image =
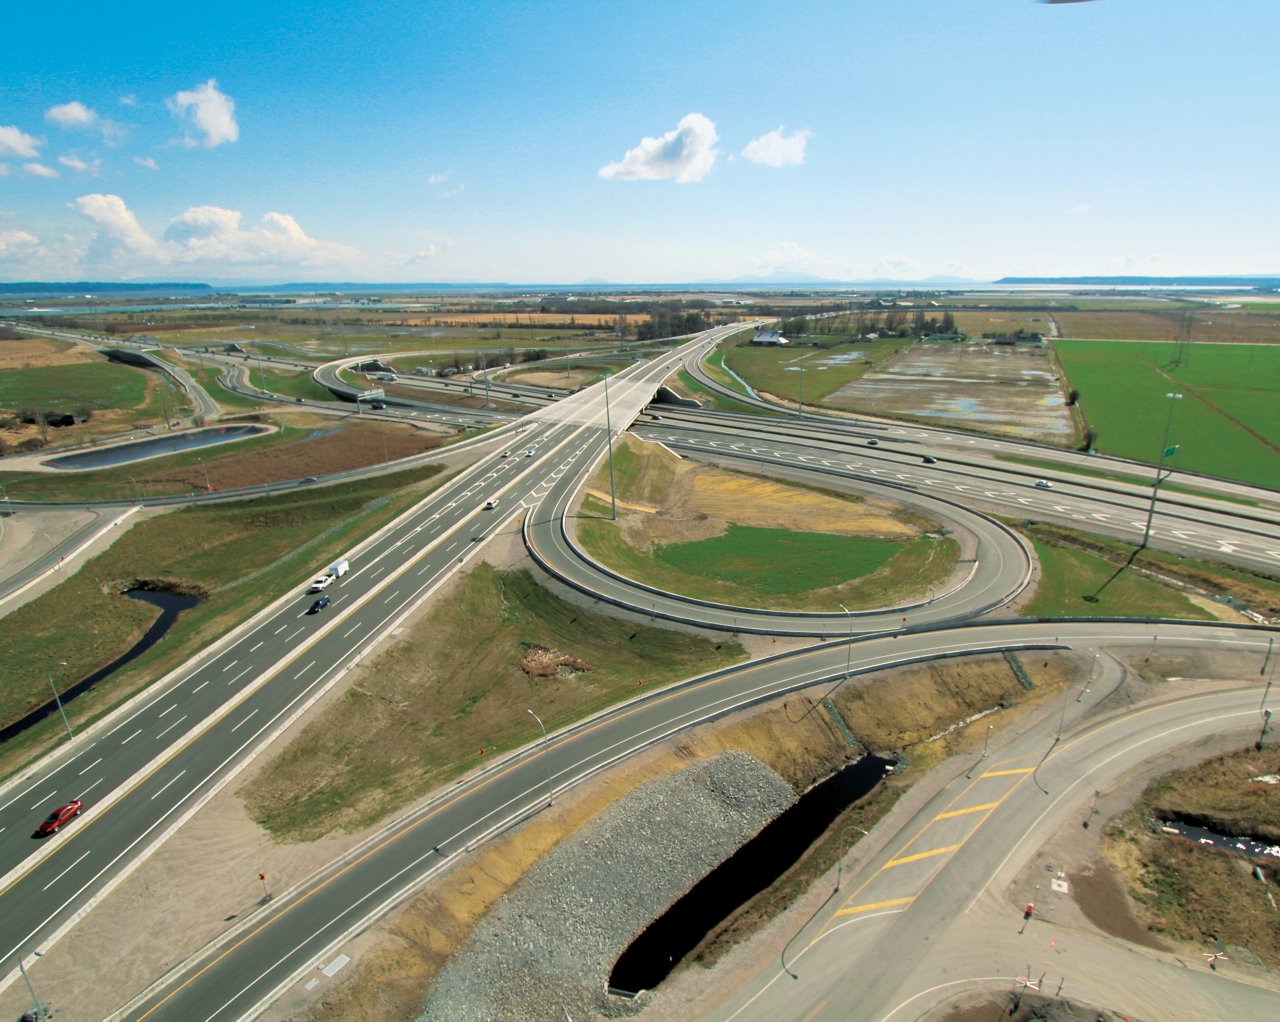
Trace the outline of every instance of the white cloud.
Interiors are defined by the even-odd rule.
[[[712,169],[718,154],[715,144],[719,139],[714,123],[704,115],[694,112],[682,118],[675,129],[658,137],[645,137],[619,161],[600,168],[597,175],[607,180],[661,180],[671,178],[681,184],[698,182]]]
[[[75,128],[92,126],[97,119],[97,114],[79,101],[73,101],[52,107],[45,112],[45,119],[64,128]]]
[[[99,172],[101,165],[101,160],[97,159],[87,162],[74,154],[59,156],[58,162],[64,166],[81,173],[87,173],[94,176]]]
[[[58,171],[53,168],[37,162],[30,162],[23,165],[23,169],[26,175],[44,178],[57,178],[60,176]]]
[[[135,94],[129,94],[119,97],[118,101],[121,105],[129,107],[138,107],[138,100]]]
[[[166,102],[173,114],[183,121],[189,119],[204,136],[202,144],[186,138],[186,144],[193,147],[200,144],[209,149],[225,143],[238,141],[239,129],[234,116],[234,101],[218,89],[216,80],[212,78],[207,82],[187,91],[180,92]]]
[[[784,135],[783,125],[775,130],[767,133],[749,142],[742,151],[742,156],[753,162],[773,167],[803,164],[808,139],[813,135],[810,130],[799,130],[788,136]]]
[[[432,242],[428,242],[425,246],[416,253],[405,260],[405,265],[414,265],[429,262],[435,260],[439,254],[439,248]]]
[[[21,131],[15,126],[6,126],[0,125],[0,156],[30,159],[38,158],[38,148],[43,141]]]
[[[452,171],[447,171],[440,173],[434,173],[428,176],[427,180],[427,184],[431,186],[436,186],[444,183],[451,175]]]
[[[309,237],[291,215],[275,212],[266,213],[257,225],[247,230],[240,228],[241,212],[215,206],[192,207],[170,222],[164,236],[177,260],[187,262],[202,261],[307,266],[337,263],[356,257],[356,252],[346,246]]]
[[[113,263],[120,260],[135,261],[139,260],[165,262],[165,254],[162,249],[139,224],[136,218],[120,197],[112,194],[89,194],[77,198],[72,206],[96,225],[97,231],[86,255],[87,262],[96,263]]]
[[[1088,215],[1091,211],[1091,206],[1087,203],[1082,203],[1070,208],[1067,212],[1072,215]]]
[[[158,166],[153,157],[145,157],[133,156],[133,162],[137,165],[150,170],[159,170]]]
[[[24,230],[16,229],[0,230],[0,261],[14,261],[27,258],[39,248],[39,241],[35,236]]]

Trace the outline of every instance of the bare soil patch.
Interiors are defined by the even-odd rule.
[[[549,369],[545,370],[524,370],[504,375],[503,380],[528,386],[545,388],[551,390],[575,390],[594,381],[598,375],[598,371],[591,369],[570,369],[567,377],[563,369],[557,371]]]

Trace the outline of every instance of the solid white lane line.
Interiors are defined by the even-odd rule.
[[[235,732],[236,730],[250,719],[259,711],[256,707],[245,717],[239,722],[231,728],[231,732]]]
[[[151,796],[150,800],[153,800],[161,794],[170,786],[182,777],[186,773],[185,769],[180,772],[155,793]]]
[[[156,736],[157,739],[161,738],[171,730],[177,726],[183,721],[188,718],[184,714],[182,717],[175,721],[167,728]]]
[[[84,853],[61,872],[48,883],[44,886],[43,890],[47,891],[52,886],[68,872],[72,869],[90,853],[93,849],[87,849]]]

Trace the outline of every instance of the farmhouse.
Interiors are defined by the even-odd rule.
[[[779,332],[775,331],[762,331],[756,333],[750,344],[757,346],[783,346],[789,343],[788,339]]]

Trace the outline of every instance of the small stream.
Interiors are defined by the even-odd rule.
[[[58,692],[64,707],[99,682],[132,661],[152,647],[170,629],[180,613],[196,605],[200,598],[168,592],[134,589],[126,591],[123,595],[149,603],[162,609],[161,615],[131,648],[111,662],[85,678]],[[57,712],[57,704],[50,690],[50,698],[43,704],[19,719],[0,729],[0,743],[7,741]]]

